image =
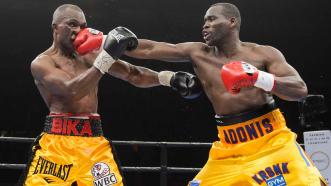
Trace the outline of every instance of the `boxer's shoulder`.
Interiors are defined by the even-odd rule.
[[[260,57],[264,59],[262,60],[268,62],[276,60],[282,60],[284,59],[283,55],[279,50],[272,46],[268,45],[259,45],[254,48],[254,52],[260,56]]]
[[[45,53],[43,53],[39,54],[33,61],[32,60],[31,67],[40,66],[46,66],[44,65],[48,66],[49,65],[56,66],[56,64],[53,58],[49,55]]]
[[[259,56],[259,58],[263,58],[263,60],[267,59],[267,58],[278,50],[273,47],[268,45],[263,45],[255,43],[246,42],[242,42],[242,50],[246,52],[245,53],[246,55],[250,55]]]
[[[46,72],[50,71],[50,69],[54,68],[58,68],[55,61],[49,53],[45,52],[44,52],[40,54],[32,61],[30,66],[33,77],[38,79],[38,77]]]
[[[256,44],[258,43],[248,42],[242,42],[241,45],[242,43],[242,48],[246,50],[250,50],[251,51],[256,52],[264,47],[264,45]]]
[[[190,42],[190,44],[189,48],[190,48],[192,52],[196,53],[196,52],[200,53],[201,52],[205,53],[209,53],[209,52],[214,50],[214,47],[212,46],[208,46],[207,44],[200,42]]]
[[[265,54],[270,52],[274,52],[278,50],[277,49],[269,45],[263,45],[255,43],[247,42],[242,42],[242,46],[247,50],[249,50],[256,53]]]

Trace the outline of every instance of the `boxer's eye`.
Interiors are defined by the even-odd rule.
[[[69,22],[68,25],[71,27],[78,27],[79,26],[78,23],[73,22]]]
[[[76,24],[72,23],[68,25],[71,27],[76,27]]]

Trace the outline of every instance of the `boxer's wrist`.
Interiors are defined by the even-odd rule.
[[[266,91],[270,91],[274,89],[275,83],[275,77],[274,75],[267,72],[261,71],[259,71],[256,82],[255,82],[254,86],[262,89]]]
[[[93,64],[94,68],[95,67],[103,74],[107,73],[110,68],[115,61],[115,59],[108,54],[105,50],[102,50],[95,60]]]
[[[175,73],[176,72],[168,71],[162,71],[158,73],[158,76],[159,82],[161,85],[170,87],[171,85],[170,86],[171,79]]]

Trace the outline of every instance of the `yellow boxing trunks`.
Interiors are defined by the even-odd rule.
[[[29,163],[23,185],[30,186],[41,186],[45,185],[60,186],[69,186],[73,185],[84,186],[123,186],[122,178],[114,158],[110,142],[103,136],[100,116],[96,114],[86,115],[62,114],[51,114],[46,117],[44,132],[38,137],[33,146],[32,151],[33,155]]]
[[[208,161],[202,169],[193,180],[189,182],[189,186],[320,186],[321,182],[326,183],[315,166],[312,163],[303,150],[296,142],[296,134],[290,131],[286,126],[285,120],[279,109],[273,104],[268,104],[254,111],[240,114],[222,116],[216,115],[215,118],[217,122],[219,141],[214,142],[210,150]]]

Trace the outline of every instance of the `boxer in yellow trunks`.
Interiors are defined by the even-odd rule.
[[[37,56],[31,64],[31,71],[36,85],[50,112],[45,121],[44,131],[37,139],[33,147],[31,160],[28,164],[26,172],[23,176],[20,185],[33,186],[53,185],[58,186],[87,186],[91,185],[106,186],[123,186],[123,180],[115,160],[110,143],[103,135],[100,117],[97,113],[98,105],[98,83],[102,76],[107,73],[113,76],[128,82],[135,86],[144,88],[162,85],[168,86],[177,91],[185,98],[192,98],[199,94],[199,82],[196,77],[189,73],[165,71],[158,73],[149,69],[133,65],[118,59],[125,50],[131,50],[137,46],[137,38],[131,31],[123,27],[117,27],[104,36],[102,32],[87,27],[84,12],[76,5],[64,4],[55,10],[52,23],[53,33],[53,43],[51,47]]]
[[[109,141],[103,136],[100,116],[97,114],[74,114],[64,113],[62,114],[51,114],[46,117],[45,128],[39,139],[35,144],[33,148],[34,154],[34,158],[30,165],[28,174],[28,178],[25,183],[27,185],[70,185],[75,182],[79,185],[122,185],[122,178],[113,154]]]
[[[285,120],[277,108],[269,109],[264,107],[274,102],[273,95],[288,101],[297,101],[307,96],[308,91],[305,83],[297,72],[286,60],[282,53],[274,47],[241,41],[239,36],[241,24],[241,13],[235,5],[228,3],[217,3],[210,6],[204,17],[204,24],[202,28],[202,36],[206,43],[196,42],[187,42],[174,44],[143,39],[139,39],[138,48],[124,53],[129,56],[144,59],[155,59],[170,62],[192,62],[194,70],[201,82],[205,92],[211,102],[217,116],[220,141],[214,143],[210,151],[209,159],[203,168],[189,185],[194,186],[234,186],[265,185],[271,186],[290,185],[298,185],[302,186],[309,185],[327,185],[316,168],[311,164],[295,141],[296,135],[286,128]]]
[[[220,141],[214,142],[210,151],[209,158],[205,166],[193,180],[190,185],[212,185],[261,186],[281,186],[286,185],[315,186],[320,186],[320,179],[323,179],[316,167],[311,162],[302,149],[296,142],[296,134],[290,131],[286,126],[285,120],[279,109],[273,104],[265,104],[262,108],[252,111],[240,114],[226,115],[221,116],[217,115],[215,117]]]

